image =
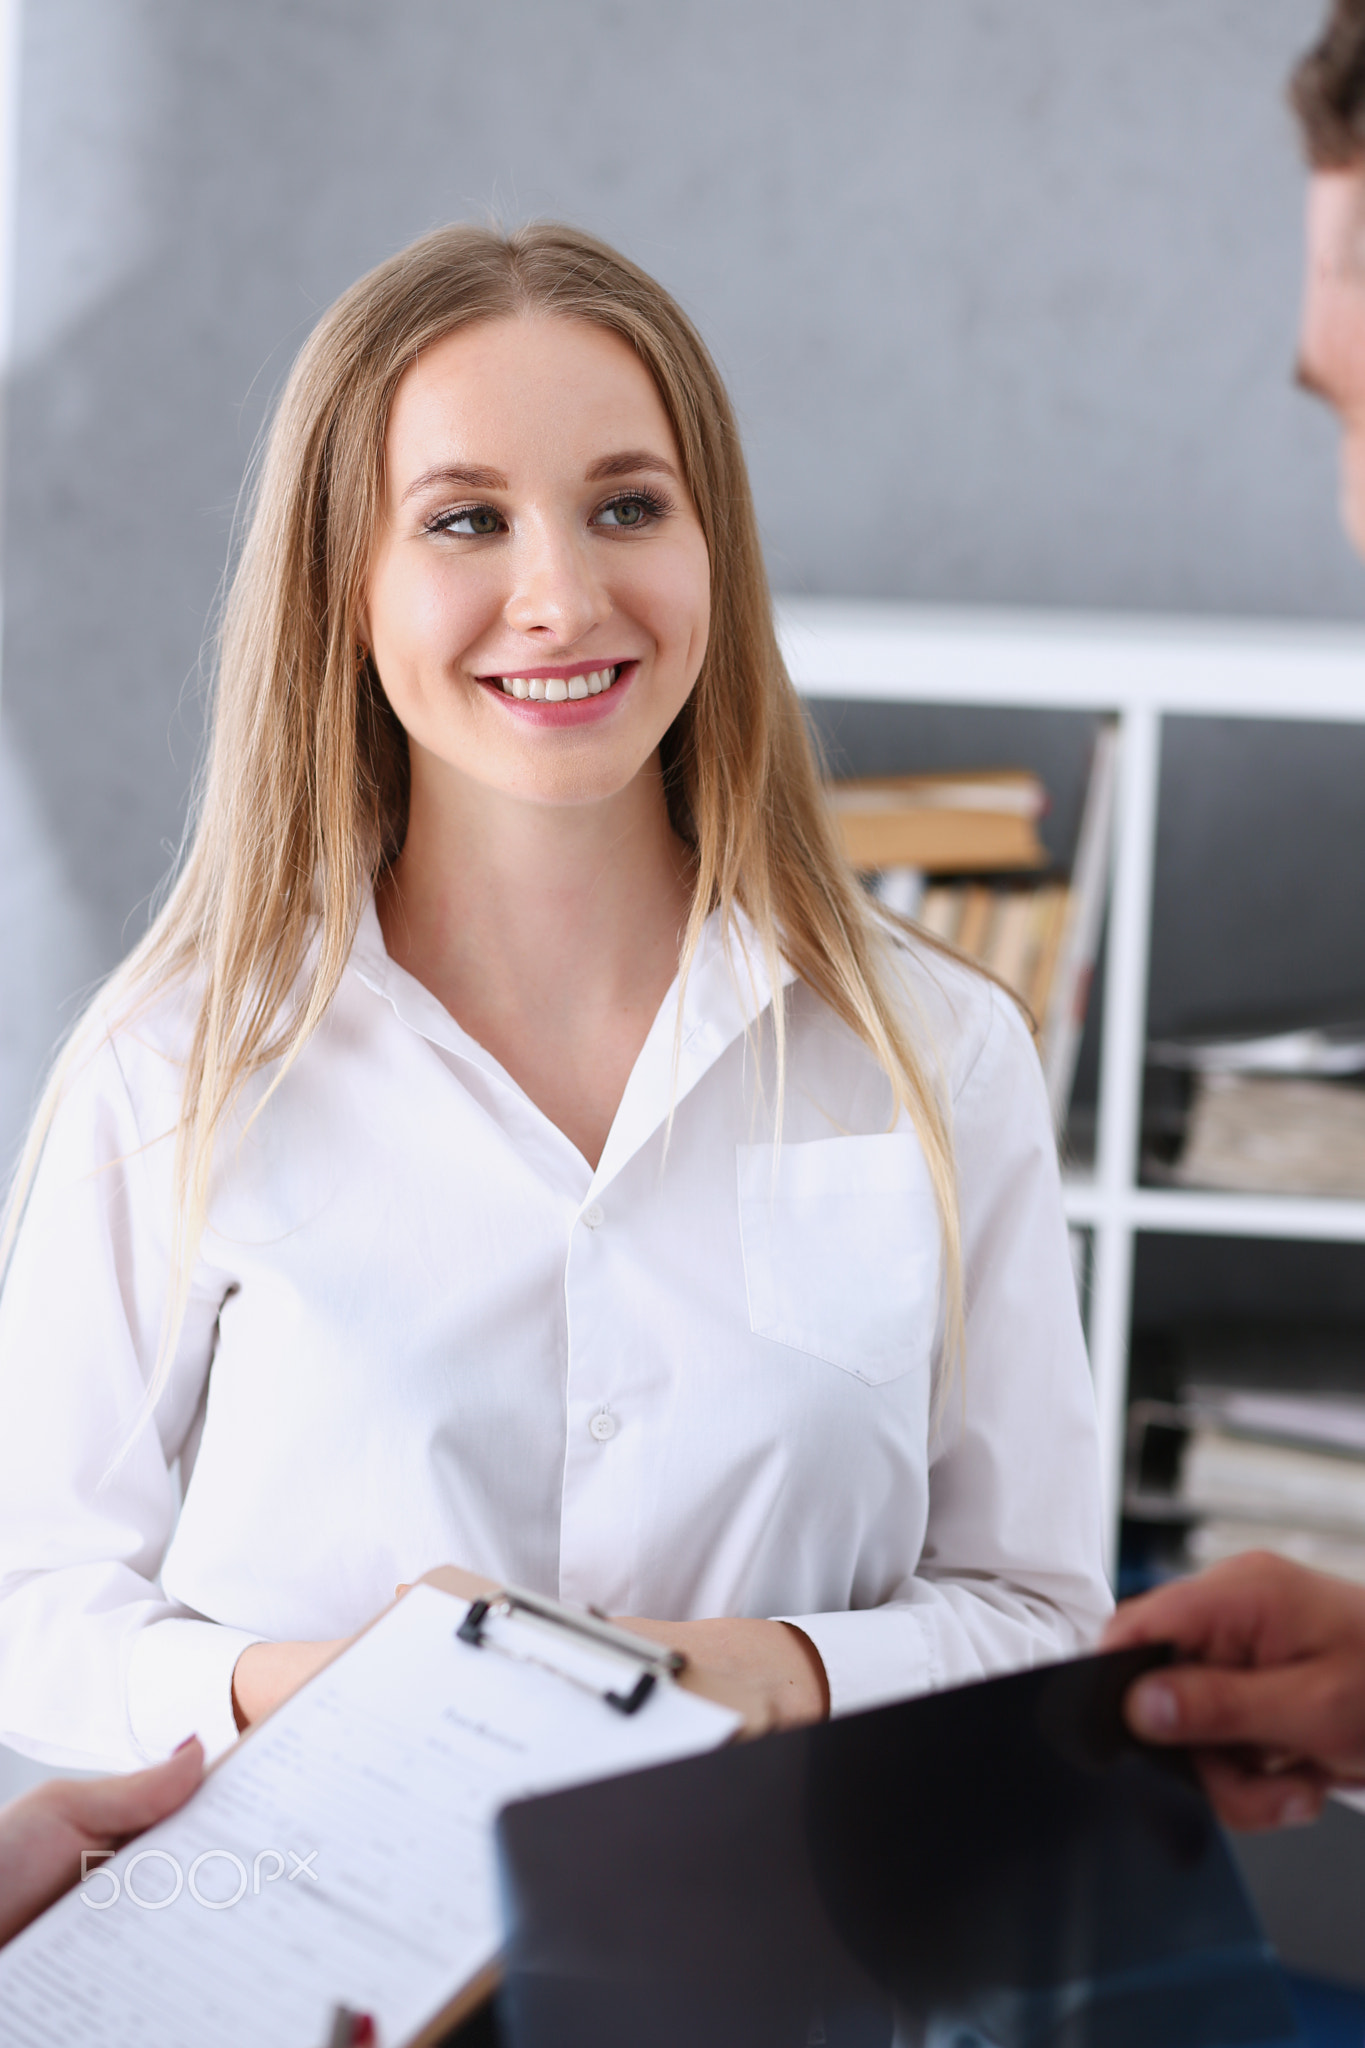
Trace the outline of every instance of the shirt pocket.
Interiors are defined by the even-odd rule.
[[[935,1338],[940,1280],[941,1238],[937,1206],[922,1149],[912,1133],[894,1133],[779,1145],[739,1145],[737,1151],[740,1230],[752,1332],[817,1356],[870,1384],[881,1384],[929,1363]]]

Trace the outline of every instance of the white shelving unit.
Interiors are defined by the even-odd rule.
[[[1067,1214],[1092,1240],[1088,1335],[1100,1425],[1110,1542],[1116,1542],[1122,1468],[1134,1247],[1139,1232],[1365,1242],[1365,1202],[1243,1196],[1141,1187],[1137,1179],[1146,1023],[1149,946],[1163,720],[1184,715],[1365,724],[1365,631],[1349,628],[993,610],[958,610],[792,598],[779,602],[779,625],[791,675],[804,696],[869,702],[947,704],[1116,714],[1121,736],[1094,1172],[1066,1184]]]

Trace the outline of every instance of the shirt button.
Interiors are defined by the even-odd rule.
[[[613,1416],[606,1412],[599,1412],[592,1417],[589,1425],[590,1431],[596,1441],[605,1442],[611,1439],[616,1432],[617,1425]]]
[[[594,1202],[583,1212],[582,1221],[589,1229],[596,1230],[604,1223],[604,1211],[599,1203]]]

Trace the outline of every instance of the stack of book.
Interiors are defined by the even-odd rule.
[[[933,938],[984,967],[1019,996],[1035,1023],[1054,1115],[1060,1123],[1068,1106],[1102,926],[1108,882],[1117,750],[1117,728],[1107,723],[1099,729],[1070,878],[1056,875],[1037,829],[1049,803],[1039,778],[1022,769],[834,781],[828,791],[847,856],[888,910],[915,922]]]
[[[1155,1150],[1148,1163],[1151,1176],[1187,1186],[1255,1193],[1365,1198],[1365,1009],[1345,1023],[1296,1025],[1272,1031],[1252,1030],[1161,1041],[1148,1047],[1156,1095],[1163,1080],[1178,1076],[1186,1090],[1178,1108],[1173,1157]]]
[[[1048,807],[1048,795],[1038,778],[1026,771],[1007,770],[844,780],[829,784],[829,798],[838,820],[845,853],[852,864],[864,873],[911,872],[945,874],[1045,868],[1050,863],[1036,826]]]
[[[1172,1400],[1139,1400],[1130,1412],[1124,1511],[1131,1521],[1168,1526],[1181,1542],[1171,1561],[1191,1570],[1250,1549],[1265,1549],[1365,1583],[1365,1333],[1307,1328],[1292,1331],[1224,1332],[1222,1341],[1205,1335],[1177,1346],[1182,1360]]]

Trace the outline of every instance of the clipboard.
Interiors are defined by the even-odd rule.
[[[1135,2048],[1291,2048],[1300,2041],[1292,2006],[1224,1837],[1187,1756],[1138,1744],[1124,1724],[1121,1701],[1134,1678],[1170,1656],[1163,1646],[1144,1646],[984,1680],[660,1767],[627,1782],[602,1782],[508,1806],[497,1824],[509,1929],[497,2026],[507,2048],[640,2048],[801,2048]]]
[[[609,1686],[600,1694],[604,1704],[627,1716],[640,1711],[660,1679],[677,1677],[688,1667],[685,1654],[612,1624],[607,1617],[591,1611],[578,1611],[543,1596],[506,1586],[473,1601],[456,1633],[460,1640],[480,1649],[488,1643],[489,1617],[522,1616],[536,1624],[548,1637],[587,1645],[596,1650],[604,1650],[638,1671],[633,1684],[621,1691]],[[577,1683],[572,1659],[556,1661],[553,1648],[548,1648],[547,1666],[572,1683]],[[491,1647],[528,1662],[540,1662],[533,1652],[518,1652],[495,1640]]]
[[[641,1645],[645,1645],[658,1675],[667,1676],[682,1689],[735,1713],[739,1723],[733,1739],[746,1740],[771,1732],[773,1724],[771,1705],[761,1691],[728,1673],[723,1675],[615,1623],[594,1609],[579,1609],[515,1587],[500,1586],[497,1581],[459,1567],[446,1566],[433,1569],[413,1583],[427,1585],[470,1603],[486,1599],[493,1609],[507,1601],[525,1614],[536,1614],[561,1630],[569,1641],[583,1639],[608,1646],[617,1645],[627,1658],[640,1656]]]
[[[69,1893],[0,1953],[0,1997],[8,2043],[103,2048],[109,2038],[137,2038],[141,2048],[241,2048],[320,2048],[336,2005],[373,2014],[386,2048],[430,2048],[486,2000],[497,1980],[501,1931],[492,1825],[508,1798],[639,1769],[728,1741],[742,1724],[742,1714],[696,1694],[672,1649],[546,1599],[446,1569],[417,1584],[214,1765],[188,1804],[94,1872],[100,1889]]]

